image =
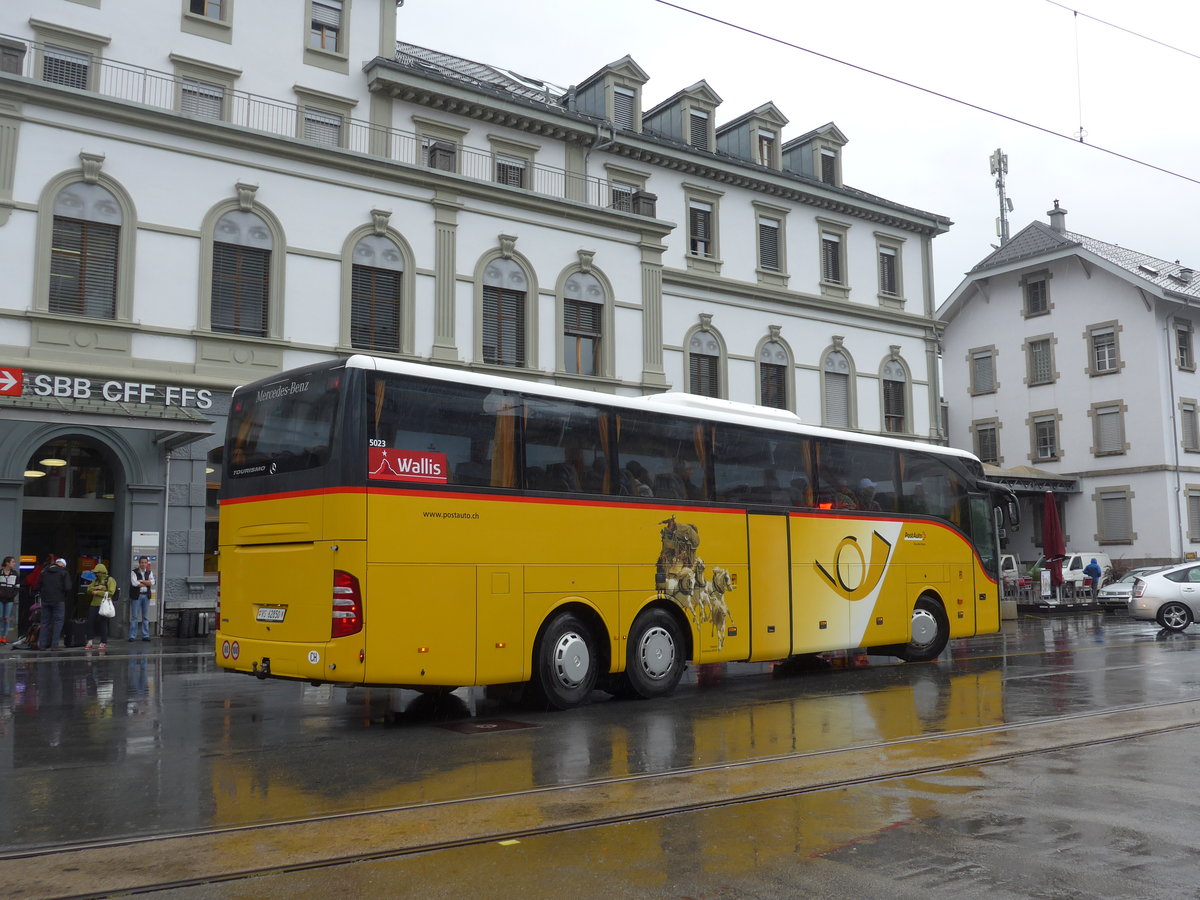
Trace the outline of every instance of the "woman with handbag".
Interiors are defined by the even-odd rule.
[[[0,564],[0,644],[7,644],[10,627],[14,606],[19,594],[19,570],[15,558],[7,555]]]
[[[88,617],[88,623],[90,638],[85,646],[85,650],[93,649],[95,642],[101,650],[107,648],[110,619],[115,616],[115,605],[113,601],[117,590],[117,581],[109,575],[107,568],[102,564],[98,564],[91,570],[95,578],[86,590],[91,599]]]

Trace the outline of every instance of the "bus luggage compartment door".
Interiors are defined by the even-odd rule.
[[[750,558],[749,577],[750,610],[752,618],[750,624],[750,658],[757,660],[786,658],[791,652],[790,569],[788,558],[788,520],[785,514],[760,515],[751,513],[747,519]]]
[[[336,552],[328,542],[299,542],[278,544],[251,544],[223,548],[221,555],[222,631],[234,637],[308,646],[329,642]]]
[[[391,563],[369,563],[366,613],[366,681],[378,684],[396,684],[417,687],[465,686],[477,683],[475,670],[477,569],[472,565],[422,565]]]

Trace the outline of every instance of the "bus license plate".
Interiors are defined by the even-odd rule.
[[[286,608],[259,608],[257,612],[256,619],[262,622],[280,622],[284,620]]]

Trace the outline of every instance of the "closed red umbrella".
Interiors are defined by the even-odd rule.
[[[1045,495],[1042,524],[1043,536],[1043,552],[1045,563],[1051,574],[1051,587],[1057,588],[1063,585],[1062,564],[1065,554],[1065,546],[1057,506],[1052,492],[1047,491]]]

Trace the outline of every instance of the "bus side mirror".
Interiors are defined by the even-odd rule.
[[[1019,503],[1015,497],[1009,497],[1006,503],[1006,507],[1009,524],[1012,531],[1018,531],[1020,523],[1020,514]]]

